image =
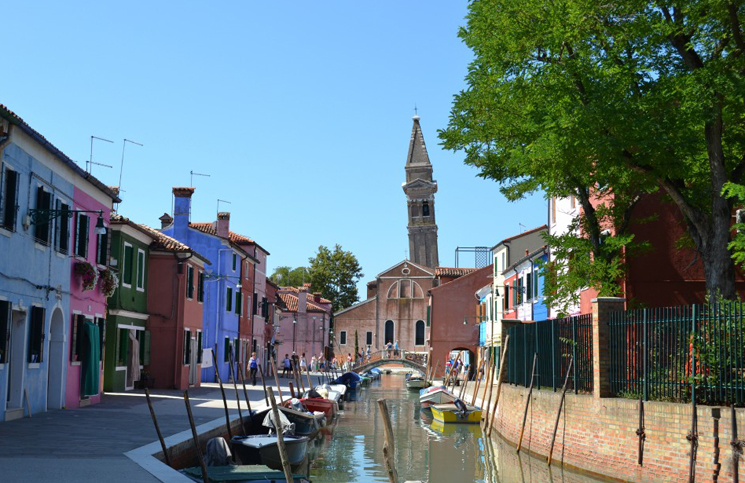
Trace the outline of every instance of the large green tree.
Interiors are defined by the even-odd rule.
[[[745,8],[741,2],[706,0],[674,2],[571,0],[472,0],[466,26],[459,35],[475,54],[466,79],[469,87],[455,96],[449,126],[439,134],[446,148],[466,152],[466,163],[480,168],[480,176],[497,180],[508,199],[514,200],[539,190],[551,197],[575,196],[585,212],[574,233],[549,242],[564,248],[564,265],[553,272],[557,277],[577,275],[574,267],[583,267],[597,289],[614,291],[613,280],[622,272],[625,249],[634,243],[627,230],[635,202],[642,196],[661,188],[682,213],[691,238],[703,262],[708,292],[734,298],[734,264],[728,248],[733,201],[721,193],[726,182],[742,183],[745,166],[745,45],[741,23]],[[614,236],[604,235],[605,227],[613,227]],[[598,194],[604,203],[596,204]]]
[[[357,283],[364,275],[357,259],[352,252],[343,250],[341,246],[337,244],[333,251],[324,246],[319,246],[317,254],[309,259],[309,265],[311,289],[322,293],[324,297],[330,299],[333,303],[333,308],[335,312],[353,305],[358,299]]]

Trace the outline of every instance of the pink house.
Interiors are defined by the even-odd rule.
[[[276,339],[279,343],[277,350],[278,361],[282,360],[285,354],[290,354],[294,351],[299,357],[305,352],[308,362],[314,355],[318,356],[325,352],[325,348],[329,346],[329,336],[332,305],[330,301],[322,297],[320,293],[308,294],[308,286],[298,288],[292,287],[281,287],[278,295],[283,303],[282,311],[278,323],[279,329]]]
[[[70,350],[68,363],[66,385],[66,408],[75,408],[100,402],[100,397],[103,391],[103,351],[105,336],[106,302],[107,298],[101,290],[102,278],[90,278],[93,273],[100,275],[107,270],[109,262],[109,245],[108,236],[109,216],[114,202],[119,200],[111,197],[112,192],[108,193],[82,180],[74,187],[73,210],[86,211],[74,213],[72,224],[70,306],[71,313],[69,331],[67,335]],[[101,225],[106,228],[106,232],[102,234]]]

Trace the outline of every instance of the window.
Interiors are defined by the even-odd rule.
[[[127,366],[127,359],[129,347],[129,333],[128,329],[118,329],[117,333],[118,337],[117,342],[117,366]]]
[[[386,344],[389,342],[393,343],[394,341],[394,322],[391,320],[387,320],[385,323],[385,332],[384,343]]]
[[[258,299],[257,294],[255,291],[253,294],[253,302],[251,314],[257,314],[258,312],[257,308],[258,304]]]
[[[83,336],[83,326],[85,322],[85,316],[81,314],[75,314],[73,317],[72,332],[70,356],[70,362],[78,362],[80,359],[80,353],[82,346],[81,340]]]
[[[98,265],[107,266],[108,264],[108,230],[107,233],[97,235],[97,249],[96,260]]]
[[[508,311],[509,309],[510,285],[506,283],[504,287],[504,291],[503,304],[504,311]]]
[[[540,294],[539,287],[539,280],[538,267],[534,267],[533,276],[534,277],[533,284],[534,292],[534,296],[537,300]]]
[[[32,306],[31,311],[31,316],[28,349],[28,358],[27,362],[32,363],[39,363],[43,361],[43,348],[44,332],[45,310],[44,308],[36,306]]]
[[[498,258],[496,255],[494,258],[494,264],[493,268],[494,272],[494,276],[496,277],[498,273]]]
[[[204,285],[205,277],[204,272],[200,271],[199,271],[198,275],[197,294],[197,298],[198,302],[203,302],[204,300]]]
[[[347,341],[347,331],[341,331],[340,334],[340,345],[346,345]]]
[[[430,210],[429,205],[427,201],[424,201],[422,205],[422,213],[423,217],[429,217],[430,215]]]
[[[184,339],[183,362],[184,365],[189,365],[191,357],[191,331],[187,329],[184,332]]]
[[[233,352],[231,352],[233,361],[239,361],[240,343],[238,337],[234,338],[232,349]]]
[[[268,320],[269,312],[269,305],[268,301],[266,297],[262,297],[261,304],[261,316],[266,320]]]
[[[106,338],[106,320],[103,318],[95,318],[95,323],[99,329],[99,337],[100,359],[103,363],[104,357],[104,353]]]
[[[501,263],[502,269],[503,271],[507,269],[506,262],[506,252],[502,252],[502,259]]]
[[[193,274],[194,270],[192,265],[187,266],[186,289],[186,295],[188,299],[192,299],[194,294]]]
[[[525,298],[528,302],[532,299],[533,293],[533,272],[531,271],[526,274],[526,289]]]
[[[197,330],[197,351],[198,349],[197,358],[197,363],[200,364],[202,363],[203,350],[202,343],[202,331]]]
[[[229,362],[229,355],[231,351],[231,342],[229,337],[225,337],[224,340],[224,355],[223,362]]]
[[[373,343],[373,332],[371,331],[367,331],[366,334],[366,345],[371,346]]]
[[[8,357],[11,316],[11,305],[9,301],[0,300],[0,364],[5,364],[9,362],[9,357]]]
[[[249,295],[247,295],[246,302],[247,318],[251,318],[253,314],[252,314],[251,310],[252,304],[252,297]]]
[[[37,187],[36,208],[38,210],[45,210],[45,214],[39,213],[34,224],[34,237],[37,242],[48,246],[50,242],[50,225],[53,219],[48,211],[52,206],[52,195],[41,186]]]
[[[417,320],[415,328],[415,345],[420,346],[424,346],[425,336],[425,325],[423,320]]]
[[[226,304],[226,311],[231,313],[232,309],[233,295],[233,291],[231,287],[227,287]]]
[[[239,316],[241,315],[242,311],[242,293],[238,290],[236,290],[235,295],[235,313]]]
[[[70,206],[56,199],[56,209],[61,212],[60,216],[57,219],[55,227],[55,234],[54,238],[55,242],[55,248],[59,253],[67,254],[69,249],[69,235],[70,231],[69,222],[69,207]]]
[[[140,361],[140,365],[146,366],[150,364],[151,332],[146,330],[144,331],[137,331],[138,341],[140,349],[139,353]]]
[[[145,253],[142,249],[138,249],[137,258],[137,289],[143,292],[145,281]]]
[[[125,242],[124,247],[124,254],[122,263],[123,277],[122,281],[122,285],[126,287],[131,287],[132,280],[133,276],[133,259],[134,253],[132,245]]]
[[[75,242],[75,255],[84,259],[87,258],[88,251],[89,229],[89,217],[81,213],[78,213],[76,221]]]
[[[431,307],[429,304],[427,307],[426,324],[426,326],[429,327],[431,322],[430,323],[431,317]]]
[[[235,271],[236,271],[237,265],[237,255],[234,253],[233,252],[232,259],[232,270]]]
[[[2,178],[0,181],[2,184],[2,198],[0,198],[0,226],[11,231],[15,231],[16,220],[18,207],[17,203],[19,186],[18,180],[19,176],[17,172],[5,166]]]
[[[412,219],[417,217],[418,215],[417,205],[416,204],[412,204],[411,207],[411,215]]]

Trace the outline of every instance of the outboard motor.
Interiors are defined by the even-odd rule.
[[[461,400],[459,399],[455,399],[454,404],[456,408],[457,408],[459,412],[458,417],[462,419],[466,418],[467,412],[467,407],[465,403]]]
[[[206,447],[206,453],[204,457],[206,466],[226,466],[231,464],[232,456],[228,443],[221,436],[208,440]]]

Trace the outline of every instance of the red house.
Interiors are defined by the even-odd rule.
[[[150,364],[144,368],[154,380],[154,387],[159,388],[184,390],[191,386],[199,386],[201,377],[204,286],[204,265],[210,261],[186,245],[158,231],[144,225],[140,225],[154,240],[150,246],[148,285],[148,308],[149,316],[147,327],[151,334]]]

